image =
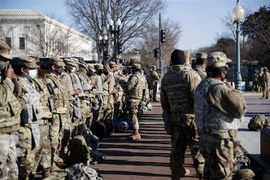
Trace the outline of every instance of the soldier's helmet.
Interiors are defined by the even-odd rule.
[[[156,70],[156,65],[152,65],[152,69],[155,70]]]
[[[1,56],[8,60],[9,59],[13,59],[13,58],[10,54],[10,48],[4,41],[0,41],[0,56]]]
[[[60,67],[64,67],[65,65],[64,61],[63,60],[56,56],[50,58],[51,62],[51,64],[56,65]]]
[[[239,180],[252,180],[253,178],[254,176],[255,178],[255,173],[250,169],[244,168],[246,169],[240,169],[236,174],[236,179]]]
[[[26,66],[27,68],[34,69],[38,68],[40,67],[36,64],[36,60],[34,58],[27,56],[21,56],[23,57],[19,57],[19,64],[22,65]]]
[[[208,66],[217,67],[226,67],[228,63],[232,62],[232,60],[228,58],[227,58],[226,54],[222,52],[214,52],[210,53],[207,62],[208,60]]]

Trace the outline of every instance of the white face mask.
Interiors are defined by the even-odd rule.
[[[71,70],[72,74],[73,73],[76,71],[76,67],[73,67]]]
[[[37,70],[35,69],[31,69],[33,70],[28,70],[28,77],[31,79],[35,79],[37,76]]]

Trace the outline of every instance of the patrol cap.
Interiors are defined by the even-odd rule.
[[[103,70],[104,68],[102,64],[97,64],[96,67],[97,70]]]
[[[13,58],[10,54],[10,48],[4,41],[0,41],[0,56],[4,57],[6,59],[13,59]]]
[[[198,58],[207,59],[207,54],[203,52],[199,52],[197,53],[196,54],[196,60]]]
[[[152,65],[152,69],[156,70],[156,65]]]
[[[56,57],[51,57],[51,63],[60,67],[64,67],[65,65],[64,61],[61,59],[55,56]]]
[[[67,65],[75,67],[79,66],[78,65],[78,63],[73,59],[64,59],[64,63]]]
[[[141,70],[141,65],[137,63],[136,63],[132,65],[132,68],[137,70]]]
[[[256,175],[255,174],[251,169],[244,168],[246,169],[240,169],[236,174],[237,179],[240,180],[244,180],[252,178]]]
[[[40,67],[36,64],[36,60],[34,58],[27,56],[21,56],[23,57],[19,57],[19,64],[22,65],[26,66],[26,67],[34,69],[38,68]]]
[[[84,68],[87,69],[88,69],[88,65],[86,63],[82,62],[83,63],[79,63],[79,66]]]
[[[225,53],[221,52],[213,52],[211,53],[210,53],[207,62],[208,60],[208,64],[209,66],[220,67],[224,67],[228,65],[226,64],[232,62],[232,60],[228,58],[227,57]]]
[[[88,69],[92,72],[96,72],[95,67],[94,69],[94,65],[90,64],[88,64]]]

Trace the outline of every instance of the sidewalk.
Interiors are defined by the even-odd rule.
[[[106,155],[106,159],[102,162],[94,166],[93,167],[103,176],[104,180],[170,180],[170,174],[171,172],[169,167],[170,151],[170,137],[164,130],[164,124],[161,115],[162,110],[159,102],[153,104],[153,110],[145,113],[140,122],[140,131],[142,138],[140,141],[131,141],[126,139],[131,132],[123,133],[113,133],[110,137],[103,139],[100,143],[99,151]],[[191,172],[189,176],[181,179],[186,180],[198,180],[191,156],[189,149],[186,155],[185,167],[189,169]]]

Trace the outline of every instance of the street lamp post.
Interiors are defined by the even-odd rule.
[[[105,56],[104,55],[107,50],[106,45],[107,47],[107,43],[108,37],[106,34],[102,36],[102,34],[101,36],[100,34],[98,38],[101,46],[100,50],[101,52],[99,53],[103,55],[103,61],[106,61],[107,60]]]
[[[117,63],[118,46],[119,40],[119,36],[121,21],[119,18],[115,23],[111,18],[109,22],[110,28],[111,35],[112,33],[114,37],[113,36],[114,44],[114,53],[113,60]]]
[[[240,5],[239,0],[237,0],[236,5],[232,11],[232,18],[236,24],[236,74],[235,85],[236,89],[241,91],[242,90],[241,83],[242,79],[241,75],[240,62],[240,49],[239,32],[239,25],[242,20],[244,16],[244,11],[242,7]]]

